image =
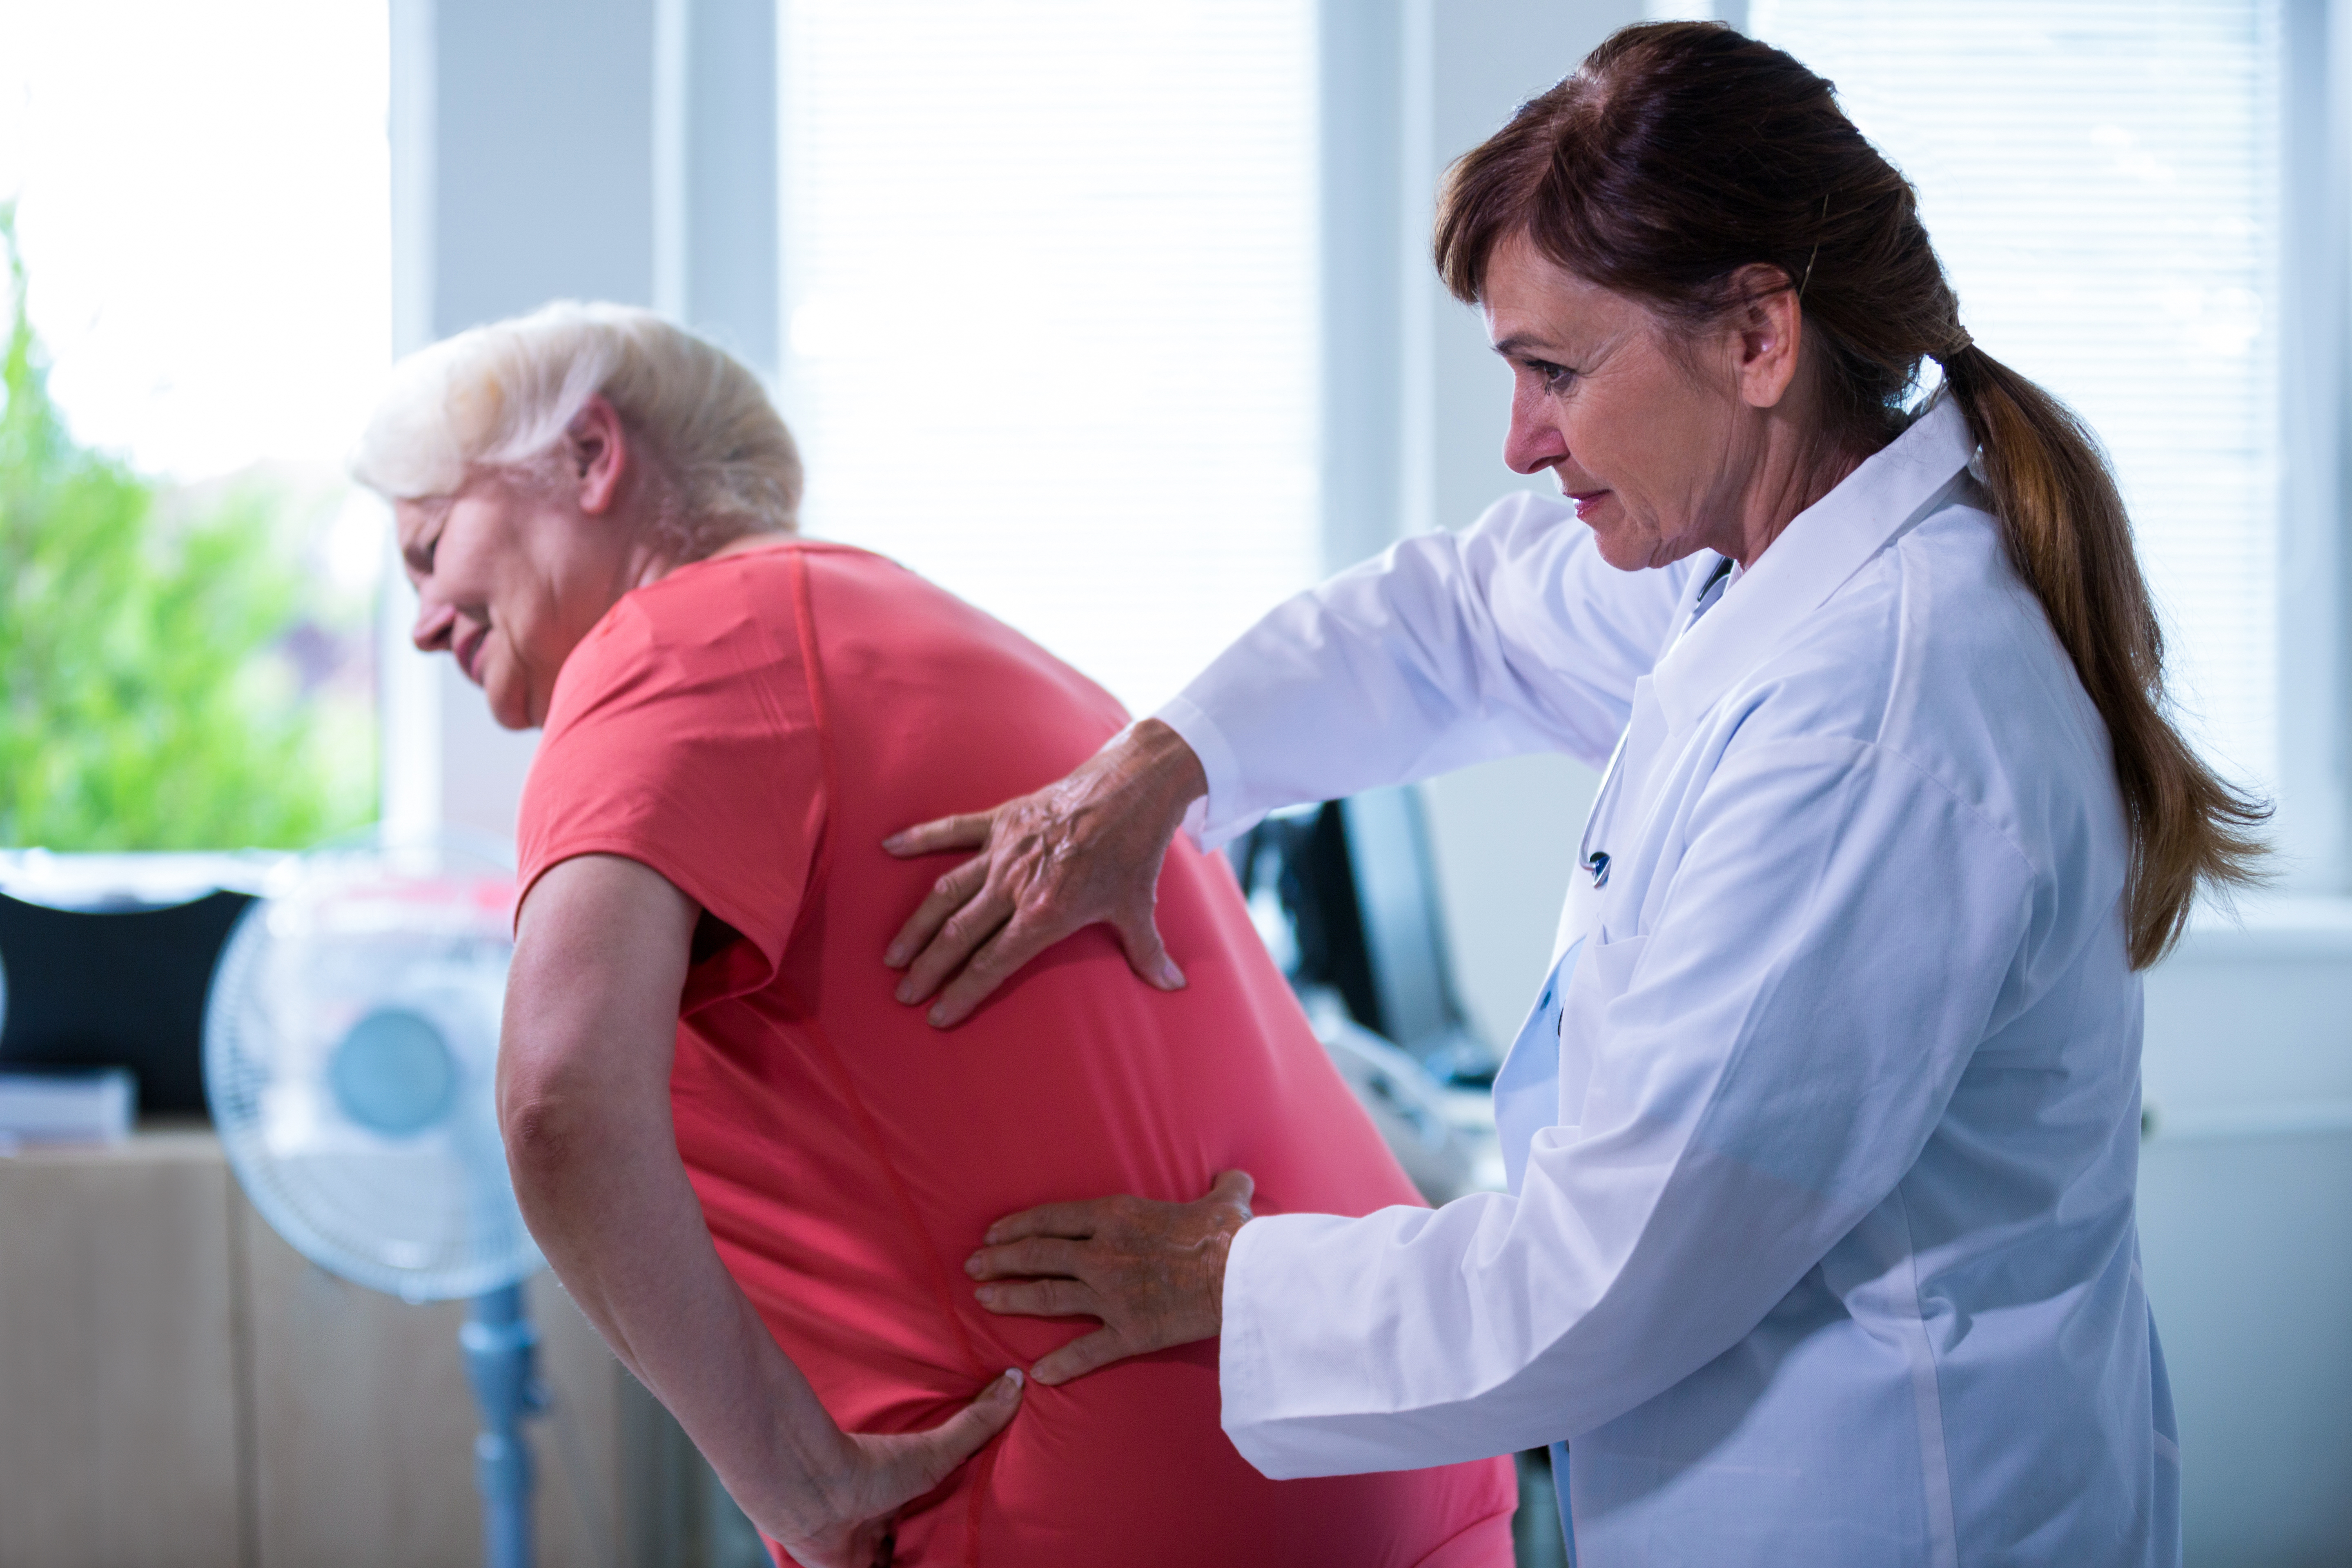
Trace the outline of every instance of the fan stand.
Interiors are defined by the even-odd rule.
[[[522,1288],[518,1282],[472,1299],[468,1319],[459,1331],[459,1342],[481,1415],[482,1429],[476,1438],[476,1478],[483,1506],[486,1568],[530,1568],[534,1559],[531,1507],[533,1482],[531,1458],[520,1429],[523,1419],[546,1408],[545,1394],[534,1373],[538,1334],[525,1313]]]

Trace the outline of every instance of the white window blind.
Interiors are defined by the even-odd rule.
[[[1192,0],[1185,5],[1101,5],[1083,0],[788,0],[782,10],[786,362],[781,397],[810,468],[805,531],[887,552],[1042,641],[1141,711],[1158,704],[1249,621],[1313,577],[1317,558],[1315,9],[1310,0]]]
[[[1925,220],[1960,298],[1963,320],[1981,347],[2066,399],[2106,442],[2121,478],[2143,561],[2167,621],[2174,689],[2189,730],[2231,775],[2267,789],[2276,773],[2279,714],[2276,613],[2279,522],[2277,324],[2279,16],[2273,0],[1752,0],[1752,29],[1834,82],[1847,113],[1917,186]]]

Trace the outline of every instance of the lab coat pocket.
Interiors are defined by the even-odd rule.
[[[1560,1017],[1559,1062],[1560,1125],[1580,1128],[1595,1056],[1605,1047],[1604,1020],[1609,1006],[1630,987],[1642,953],[1650,938],[1636,934],[1612,942],[1588,941],[1566,994]]]

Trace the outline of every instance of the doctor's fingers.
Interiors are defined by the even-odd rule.
[[[994,990],[1045,950],[1089,922],[1071,922],[1014,905],[1011,913],[965,962],[962,969],[941,992],[929,1019],[937,1027],[950,1027],[971,1015]],[[947,948],[959,922],[968,914],[977,922],[1000,908],[992,889],[966,907],[966,911],[951,920],[931,949],[917,963],[919,969],[930,962],[933,953]]]
[[[1255,1195],[1255,1178],[1245,1170],[1229,1169],[1220,1173],[1202,1198],[1189,1203],[1170,1203],[1121,1194],[1043,1205],[997,1219],[982,1238],[992,1249],[1025,1237],[1107,1238],[1134,1250],[1139,1241],[1145,1250],[1171,1237],[1179,1245],[1195,1245],[1203,1234],[1238,1226],[1253,1217],[1250,1206]]]
[[[1107,1308],[1098,1294],[1084,1281],[1066,1279],[1044,1279],[990,1283],[975,1289],[975,1300],[986,1310],[995,1314],[1036,1317],[1061,1317],[1078,1316],[1105,1319]]]
[[[943,994],[929,1013],[929,1022],[941,1028],[961,1020],[1003,977],[992,968],[982,969],[990,978],[974,992],[972,968],[984,961],[996,938],[1018,909],[992,875],[959,908],[955,909],[908,968],[897,991],[898,999],[910,1005],[929,999],[952,978],[957,992],[953,1006]]]
[[[913,858],[952,850],[979,848],[985,844],[997,812],[993,810],[956,815],[923,823],[897,832],[882,840],[886,851],[898,858]]]
[[[964,1268],[969,1277],[980,1280],[1051,1277],[1083,1279],[1087,1277],[1088,1243],[1050,1236],[1040,1236],[987,1247],[971,1255]]]
[[[958,911],[986,886],[992,862],[985,854],[967,860],[937,879],[927,896],[893,938],[885,954],[885,964],[890,967],[903,967],[919,956],[924,960],[932,960],[935,952],[922,951]],[[915,968],[922,970],[926,964],[918,962]],[[901,987],[901,1000],[909,1000]]]
[[[992,1248],[1032,1236],[1084,1239],[1127,1216],[1130,1209],[1145,1201],[1125,1195],[1051,1203],[1001,1217],[990,1226],[983,1239]]]
[[[1113,921],[1133,973],[1161,990],[1181,990],[1188,982],[1168,953],[1156,925],[1155,900],[1147,895],[1139,908],[1130,907]]]

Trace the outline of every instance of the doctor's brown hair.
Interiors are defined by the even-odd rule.
[[[1715,22],[1632,26],[1610,37],[1570,78],[1521,107],[1507,126],[1448,170],[1434,232],[1436,266],[1454,295],[1476,304],[1496,247],[1524,233],[1546,258],[1579,278],[1642,300],[1671,326],[1695,330],[1748,302],[1738,275],[1761,263],[1798,291],[1831,443],[1859,457],[1878,450],[1904,429],[1922,359],[1935,358],[1976,439],[2011,562],[2035,595],[2107,728],[2131,841],[2125,910],[2129,962],[2144,969],[2179,940],[2200,885],[2240,886],[2258,880],[2268,804],[2219,778],[2168,720],[2160,629],[2116,482],[2091,432],[2054,397],[1972,344],[1906,182],[1850,123],[1827,83],[1790,56]]]

